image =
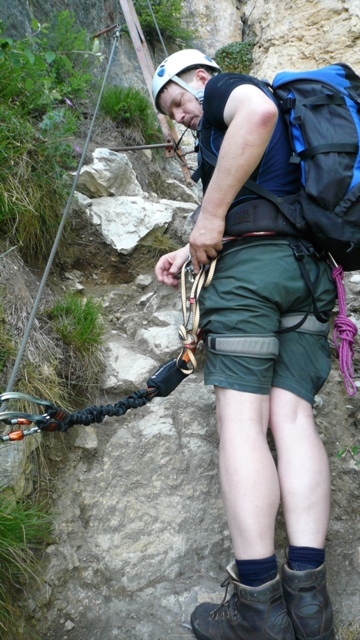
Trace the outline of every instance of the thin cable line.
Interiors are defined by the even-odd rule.
[[[159,28],[154,14],[153,10],[151,6],[150,0],[147,0],[147,3],[154,22],[159,38],[165,53],[166,57],[168,57],[168,53],[163,39]]]

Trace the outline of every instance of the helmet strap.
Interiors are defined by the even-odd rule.
[[[171,80],[179,85],[187,91],[191,93],[198,101],[201,105],[202,105],[204,97],[204,90],[202,89],[194,89],[188,84],[179,77],[176,75],[171,78]]]

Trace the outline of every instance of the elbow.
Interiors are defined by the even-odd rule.
[[[273,103],[269,101],[261,110],[258,114],[258,128],[265,132],[272,133],[276,125],[278,117],[278,111],[277,106]]]

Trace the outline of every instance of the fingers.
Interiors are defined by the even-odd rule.
[[[155,274],[159,282],[177,288],[178,286],[178,275],[184,263],[187,260],[189,251],[188,244],[186,246],[174,252],[165,255],[160,258],[155,267]]]
[[[193,245],[190,245],[190,253],[194,271],[196,273],[198,273],[202,265],[208,264],[214,259],[218,257],[219,253],[223,247],[221,243],[213,246],[198,248]]]

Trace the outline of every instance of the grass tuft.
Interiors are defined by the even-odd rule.
[[[133,131],[139,133],[145,144],[149,144],[162,142],[163,138],[152,104],[146,95],[141,91],[132,87],[108,86],[104,91],[100,108],[101,112],[108,117],[119,126]]]
[[[0,495],[0,637],[4,640],[19,640],[24,638],[22,625],[19,621],[21,617],[17,603],[20,590],[26,593],[26,586],[37,577],[37,564],[34,554],[34,550],[43,544],[50,532],[51,526],[50,516],[46,514],[41,506],[37,506],[24,502],[18,502],[11,498],[3,491]]]
[[[63,300],[56,304],[48,313],[48,317],[52,320],[55,331],[66,345],[74,347],[79,353],[86,353],[101,345],[104,334],[104,326],[101,317],[102,304],[90,297],[85,300],[80,299],[75,293],[67,293]]]

